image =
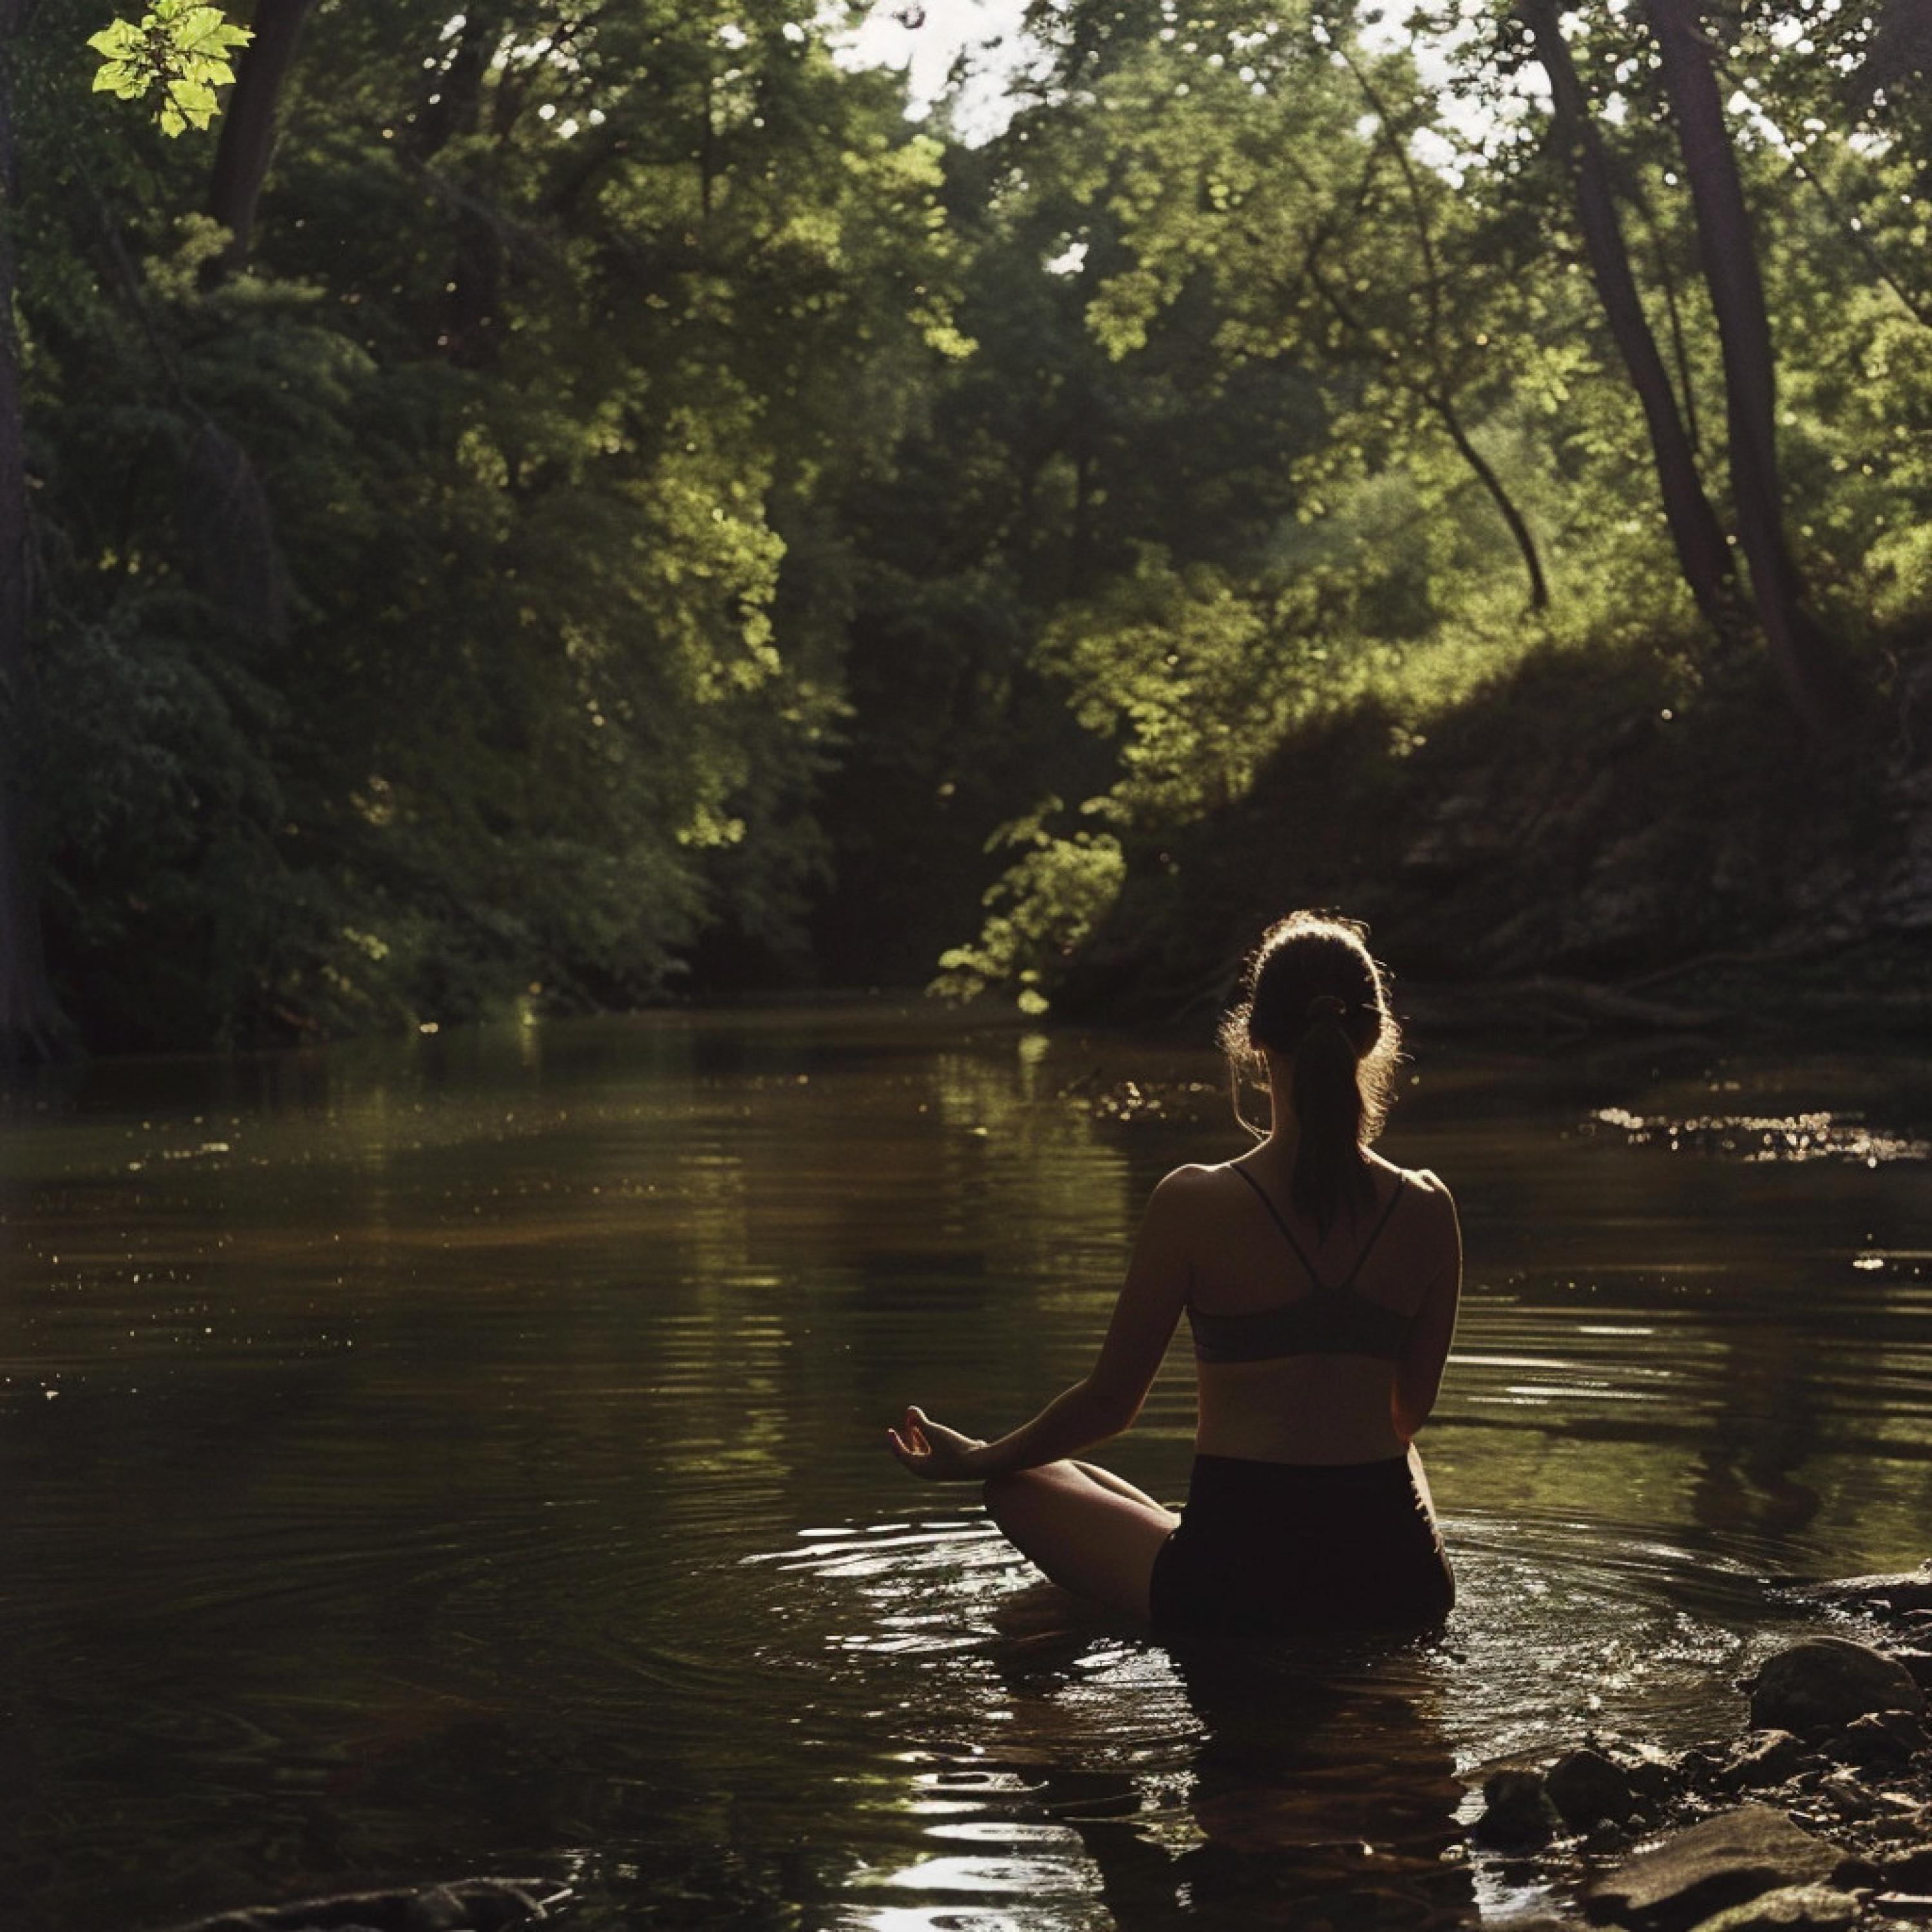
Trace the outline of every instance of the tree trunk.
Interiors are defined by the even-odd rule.
[[[236,272],[244,264],[250,248],[259,199],[272,157],[280,103],[301,31],[314,0],[257,0],[252,24],[254,38],[242,54],[232,94],[224,116],[209,190],[209,212],[232,238],[217,268],[218,275]]]
[[[1393,117],[1379,92],[1343,43],[1335,47],[1377,120],[1378,134],[1403,177],[1424,272],[1427,303],[1426,338],[1433,381],[1417,386],[1417,392],[1440,418],[1455,448],[1468,466],[1502,515],[1523,562],[1531,588],[1528,609],[1532,614],[1546,610],[1550,602],[1547,584],[1532,533],[1493,468],[1477,451],[1462,427],[1454,401],[1453,381],[1442,352],[1442,282],[1427,212],[1414,161],[1406,142],[1398,136]]]
[[[1667,370],[1643,310],[1612,196],[1607,160],[1557,17],[1556,0],[1528,0],[1523,10],[1552,88],[1556,128],[1572,174],[1586,254],[1615,339],[1646,416],[1665,513],[1683,576],[1706,620],[1721,636],[1735,634],[1742,619],[1728,548],[1698,472],[1694,449],[1677,406]]]
[[[1455,448],[1474,474],[1502,517],[1522,560],[1530,583],[1529,611],[1540,612],[1547,609],[1550,598],[1537,548],[1526,523],[1493,469],[1469,440],[1447,394],[1438,392],[1428,394],[1427,400],[1442,422]]]
[[[1804,607],[1803,586],[1786,540],[1774,435],[1775,376],[1765,294],[1739,175],[1725,125],[1719,89],[1696,0],[1649,0],[1649,10],[1692,194],[1706,280],[1718,320],[1725,378],[1730,469],[1741,541],[1749,563],[1754,601],[1786,697],[1806,725],[1823,736],[1844,719],[1850,697],[1829,640]]]
[[[31,0],[0,0],[0,1069],[52,1060],[69,1046],[70,1032],[48,985],[42,944],[25,754],[34,738],[34,680],[26,635],[28,609],[27,494],[20,346],[13,324],[20,167],[14,116],[14,55]]]

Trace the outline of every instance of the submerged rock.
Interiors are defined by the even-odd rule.
[[[1627,1858],[1588,1888],[1584,1908],[1592,1920],[1629,1928],[1630,1932],[1684,1932],[1715,1913],[1780,1888],[1822,1885],[1838,1871],[1844,1856],[1837,1847],[1804,1830],[1772,1807],[1750,1804],[1709,1819]]]
[[[440,1886],[334,1896],[287,1905],[228,1912],[173,1928],[173,1932],[497,1932],[549,1919],[546,1904],[556,1902],[562,1888],[550,1880],[474,1878]]]
[[[1750,1721],[1754,1729],[1782,1729],[1799,1733],[1843,1728],[1868,1712],[1903,1710],[1919,1716],[1924,1710],[1924,1693],[1899,1663],[1868,1646],[1828,1636],[1808,1640],[1774,1655],[1760,1669],[1750,1688]]]

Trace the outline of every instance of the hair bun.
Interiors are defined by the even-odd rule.
[[[1340,997],[1330,994],[1317,994],[1310,1000],[1304,1016],[1311,1022],[1324,1016],[1341,1019],[1346,1012],[1346,1002]]]

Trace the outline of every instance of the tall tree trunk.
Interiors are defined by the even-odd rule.
[[[1697,0],[1648,0],[1693,199],[1706,280],[1718,320],[1725,377],[1730,469],[1742,544],[1749,563],[1754,600],[1786,698],[1806,724],[1822,735],[1842,722],[1850,696],[1829,640],[1804,606],[1803,586],[1786,537],[1774,432],[1775,376],[1766,299],[1754,242]]]
[[[23,754],[34,738],[34,687],[26,634],[28,609],[27,494],[20,346],[13,324],[20,173],[14,106],[14,55],[32,0],[0,0],[0,1067],[50,1060],[68,1047],[70,1031],[53,998],[45,970],[34,860],[36,844],[29,831],[32,800]]]
[[[222,121],[209,190],[208,212],[230,232],[232,240],[220,260],[218,273],[231,273],[242,267],[250,252],[259,199],[273,154],[279,106],[301,32],[314,0],[257,0],[252,23],[254,39],[243,52],[236,69],[236,80]]]
[[[1607,159],[1558,19],[1556,0],[1529,0],[1522,10],[1552,88],[1556,128],[1573,177],[1586,250],[1611,330],[1645,415],[1666,519],[1684,578],[1705,618],[1720,635],[1735,634],[1742,618],[1727,544],[1697,470],[1694,448],[1678,410],[1666,366],[1642,308],[1612,199]]]

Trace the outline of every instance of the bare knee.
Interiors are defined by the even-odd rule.
[[[986,1480],[982,1489],[982,1500],[988,1513],[1004,1531],[1008,1528],[1011,1522],[1024,1511],[1028,1502],[1051,1480],[1040,1468],[1026,1468],[1001,1472]]]

